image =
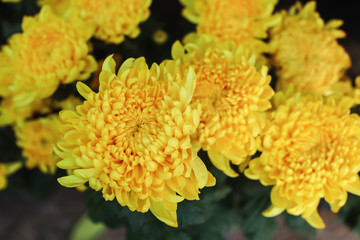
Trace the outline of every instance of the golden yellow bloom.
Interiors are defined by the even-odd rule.
[[[245,43],[258,51],[264,51],[264,44],[260,39],[266,38],[268,29],[278,23],[280,19],[276,16],[272,16],[273,10],[278,0],[180,0],[185,7],[183,14],[187,19],[193,23],[197,24],[197,32],[200,33],[211,34],[217,37],[220,41],[224,42],[228,40],[234,41],[236,45],[243,44]]]
[[[339,45],[336,39],[344,37],[345,33],[337,28],[342,25],[342,20],[331,20],[326,25],[319,15],[315,10],[316,6],[315,2],[309,2],[303,8],[299,2],[291,8],[288,12],[282,11],[283,19],[281,24],[270,30],[270,44],[273,52],[272,63],[276,68],[276,73],[278,77],[278,89],[286,89],[289,83],[293,84],[298,91],[309,90],[314,91],[320,94],[328,95],[331,91],[331,85],[340,80],[344,74],[345,70],[349,68],[351,64],[351,60],[343,47]]]
[[[271,192],[271,198],[272,206],[262,214],[268,217],[276,216],[285,210],[291,215],[300,215],[311,225],[316,228],[323,228],[324,224],[317,210],[320,199],[324,198],[330,205],[332,211],[337,212],[345,203],[347,199],[347,191],[360,196],[360,180],[358,174],[360,167],[360,117],[355,114],[349,114],[354,100],[346,97],[336,98],[332,96],[325,99],[319,95],[301,95],[290,90],[286,93],[280,92],[275,95],[274,99],[276,110],[270,114],[272,123],[262,136],[260,150],[263,154],[249,162],[249,167],[244,174],[251,179],[259,179],[263,185],[274,185]]]
[[[72,0],[39,0],[40,5],[50,5],[56,12],[61,13],[68,9],[72,9],[78,11],[82,19],[83,19],[92,23],[95,29],[94,37],[95,37],[108,43],[113,43],[117,44],[122,42],[125,36],[132,38],[134,38],[138,36],[140,32],[138,25],[149,17],[150,13],[149,8],[151,4],[151,0]]]
[[[241,46],[237,47],[231,42],[220,44],[211,35],[200,35],[193,38],[186,38],[184,48],[178,41],[173,45],[172,52],[173,58],[178,61],[181,71],[185,71],[190,65],[194,68],[197,78],[197,83],[192,102],[194,106],[201,104],[202,111],[200,122],[195,139],[208,154],[213,164],[232,178],[238,175],[230,166],[230,162],[239,165],[249,156],[256,152],[255,139],[265,126],[266,118],[262,113],[271,107],[270,100],[274,93],[269,84],[271,79],[267,72],[267,67],[262,67],[260,71],[255,70],[255,57]]]
[[[53,144],[57,142],[61,138],[61,134],[59,128],[61,125],[61,121],[57,115],[51,115],[47,117],[39,118],[34,120],[17,122],[14,129],[17,139],[16,143],[22,150],[22,154],[26,159],[26,164],[25,164],[28,169],[32,169],[38,167],[42,172],[47,173],[54,174],[56,170],[56,164],[57,162],[55,158],[51,157],[52,148]]]
[[[86,100],[83,105],[77,107],[77,112],[69,111],[61,111],[60,116],[66,123],[61,129],[65,136],[57,144],[53,151],[64,160],[58,163],[59,168],[68,169],[73,169],[73,174],[59,179],[60,184],[69,187],[75,187],[88,182],[90,187],[98,191],[102,190],[104,199],[110,201],[116,197],[117,201],[123,206],[127,206],[133,211],[146,212],[150,209],[157,218],[171,226],[177,226],[177,218],[176,213],[177,203],[185,199],[191,200],[198,199],[199,189],[215,184],[215,179],[207,170],[191,143],[190,135],[194,133],[199,123],[199,109],[193,109],[188,105],[192,97],[196,82],[195,74],[190,70],[186,78],[184,86],[177,84],[179,75],[171,74],[164,65],[159,66],[154,63],[149,71],[144,58],[126,60],[120,68],[119,72],[115,75],[115,61],[109,56],[105,61],[100,76],[100,82],[99,93],[94,93],[89,87],[79,82],[77,86],[79,92]]]
[[[9,44],[3,47],[0,56],[0,84],[2,87],[0,94],[9,100],[6,102],[11,102],[11,106],[7,106],[7,109],[14,109],[13,112],[18,112],[22,109],[31,108],[31,104],[42,99],[49,97],[54,93],[60,83],[66,84],[76,80],[86,80],[96,68],[96,62],[94,58],[88,54],[88,47],[86,42],[91,35],[91,31],[79,29],[88,28],[78,20],[74,14],[69,13],[66,21],[54,15],[49,8],[44,7],[38,15],[34,17],[24,17],[22,25],[23,33],[13,35],[9,40]]]
[[[13,163],[0,163],[0,190],[2,190],[6,188],[8,184],[7,178],[6,177],[11,174],[15,172],[22,167],[22,163],[20,162],[15,162]]]

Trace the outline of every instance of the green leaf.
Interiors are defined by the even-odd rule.
[[[164,237],[164,240],[191,240],[191,238],[185,233],[178,230],[174,230],[172,231],[167,231],[167,232]]]
[[[285,223],[287,227],[293,231],[296,231],[300,233],[301,237],[305,238],[306,237],[311,233],[313,235],[317,234],[316,233],[316,230],[307,223],[303,218],[299,216],[295,216],[285,213],[284,212],[285,218]]]
[[[91,189],[87,189],[84,194],[85,196],[85,201],[88,208],[89,213],[89,217],[95,222],[102,222],[106,224],[110,228],[116,228],[121,226],[125,224],[124,212],[123,207],[115,201],[110,201],[112,202],[105,201],[103,197],[101,191],[97,192]]]
[[[243,222],[241,227],[245,235],[251,240],[256,240],[271,239],[275,235],[278,230],[278,226],[275,220],[277,218],[267,218],[262,215],[262,213],[270,204],[270,194],[269,189],[264,189],[256,194],[252,195],[246,202],[242,210],[243,216]],[[258,230],[261,229],[261,231]]]
[[[205,222],[205,210],[203,206],[197,201],[184,201],[180,203],[179,202],[177,211],[178,221],[178,225],[182,227],[189,225],[191,225],[200,224]]]

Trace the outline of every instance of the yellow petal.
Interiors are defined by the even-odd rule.
[[[198,183],[198,188],[202,188],[207,184],[208,180],[208,172],[206,167],[202,160],[197,156],[191,161],[191,166],[194,172],[196,179]]]
[[[59,183],[63,186],[71,188],[73,187],[77,187],[87,182],[87,179],[82,178],[78,176],[72,175],[68,175],[70,176],[65,176],[57,179]]]
[[[304,219],[313,227],[318,229],[322,229],[325,228],[325,225],[323,221],[318,213],[318,212],[316,209],[309,217],[305,218]]]
[[[86,169],[78,169],[74,170],[74,173],[79,176],[83,178],[89,179],[89,178],[98,176],[99,174],[97,169],[93,168],[90,168]]]
[[[88,99],[88,95],[92,93],[93,93],[93,92],[90,87],[89,87],[85,84],[81,82],[78,82],[76,85],[76,87],[80,95],[84,97],[86,99]]]
[[[209,172],[208,173],[208,180],[206,186],[207,187],[215,186],[216,182],[216,180],[214,176]]]
[[[356,195],[360,196],[360,183],[359,178],[357,181],[348,183],[348,184],[344,186],[344,189],[349,192]]]
[[[78,115],[73,111],[69,110],[63,110],[59,112],[59,115],[62,120],[66,122],[72,122],[77,119],[78,119]]]
[[[22,163],[20,162],[15,162],[13,163],[9,163],[5,164],[5,174],[8,175],[9,175],[15,172],[22,167]]]
[[[176,41],[173,45],[171,51],[171,55],[174,60],[182,58],[185,53],[184,50],[184,48],[180,42],[181,41]]]
[[[187,93],[187,97],[188,97],[186,105],[187,104],[191,101],[191,100],[193,96],[194,91],[196,86],[196,74],[192,67],[189,67],[189,68],[186,80],[185,86]]]
[[[282,208],[286,208],[287,204],[286,200],[280,196],[279,192],[279,188],[278,186],[274,186],[271,191],[270,198],[271,198],[271,202],[275,204],[279,207]]]
[[[5,189],[7,186],[8,185],[7,180],[5,177],[1,177],[0,175],[0,190]]]
[[[109,55],[104,61],[102,67],[102,71],[109,72],[113,74],[115,73],[116,62],[115,61],[113,58],[113,54]]]
[[[214,150],[208,150],[208,154],[211,161],[214,165],[216,167],[230,177],[236,177],[239,175],[231,168],[230,164],[230,160],[228,159],[222,154]]]
[[[286,208],[281,208],[274,206],[276,205],[271,205],[269,208],[262,212],[262,214],[266,217],[273,217],[278,215],[282,213],[285,209]]]
[[[168,203],[165,205],[164,201],[155,201],[151,199],[151,203],[150,210],[154,215],[156,217],[160,220],[168,225],[173,227],[177,227],[178,226],[177,221],[177,217],[176,210],[174,211],[170,211],[166,205],[172,205],[172,209],[177,208],[177,203]]]

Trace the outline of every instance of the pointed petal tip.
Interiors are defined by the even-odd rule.
[[[57,180],[60,184],[61,185],[70,188],[77,187],[87,182],[87,180],[83,178],[73,175],[68,175],[70,176],[66,176],[58,178]]]
[[[84,83],[79,81],[78,83],[77,81],[76,87],[80,95],[86,99],[88,99],[88,95],[93,92],[90,87],[85,84]]]
[[[269,208],[262,212],[262,215],[266,217],[274,217],[282,213],[285,209],[283,208],[276,207],[275,205],[271,205]]]
[[[315,210],[309,217],[305,218],[304,218],[308,223],[310,225],[315,228],[320,229],[324,229],[325,227],[325,225],[317,210]]]

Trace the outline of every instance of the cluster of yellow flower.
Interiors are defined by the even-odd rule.
[[[81,104],[80,100],[72,96],[62,101],[55,101],[51,97],[61,84],[68,84],[78,80],[86,80],[97,68],[97,62],[91,54],[92,47],[89,41],[92,36],[113,43],[119,43],[124,40],[124,36],[135,37],[139,34],[138,24],[148,18],[151,0],[137,1],[130,0],[110,1],[68,1],[64,0],[48,1],[39,0],[38,3],[42,10],[35,16],[24,16],[22,23],[22,33],[13,34],[8,40],[8,44],[2,46],[0,53],[0,95],[1,99],[0,108],[0,126],[12,125],[17,138],[17,145],[22,148],[23,155],[26,159],[26,167],[31,169],[38,166],[43,173],[55,173],[58,159],[51,154],[52,147],[61,137],[60,127],[62,122],[57,114],[50,114],[57,109],[71,109],[75,110],[75,106]],[[6,186],[5,176],[14,172],[14,168],[1,165],[0,175],[1,181],[1,188]],[[37,114],[47,115],[47,116],[35,119],[30,119]],[[5,2],[18,2],[21,0],[1,0]],[[120,5],[114,8],[114,4]]]
[[[73,104],[54,104],[65,110],[60,112],[60,119],[54,115],[34,120],[23,120],[38,112],[49,113],[53,104],[46,102],[60,84],[86,79],[96,68],[96,62],[89,52],[87,41],[92,36],[111,43],[120,43],[125,36],[136,37],[139,33],[138,24],[148,17],[150,0],[87,1],[77,0],[45,0],[38,3],[44,7],[36,17],[24,17],[23,33],[14,35],[0,53],[0,78],[2,102],[0,124],[14,123],[18,143],[27,159],[26,166],[30,168],[37,166],[44,172],[54,172],[57,167],[68,170],[69,175],[58,179],[61,185],[68,187],[79,187],[88,182],[89,187],[102,192],[105,200],[114,200],[133,211],[145,212],[149,210],[160,220],[171,226],[177,226],[177,202],[199,199],[199,189],[215,185],[215,179],[197,154],[200,149],[206,150],[213,165],[230,177],[237,177],[241,171],[249,178],[259,180],[264,185],[273,185],[271,193],[272,206],[264,212],[264,216],[275,216],[286,210],[289,214],[300,215],[315,228],[325,227],[316,209],[323,197],[330,205],[332,211],[337,212],[346,202],[348,192],[360,195],[360,116],[350,113],[350,108],[359,102],[359,89],[353,88],[346,71],[351,65],[350,57],[336,40],[346,34],[338,28],[342,22],[333,20],[325,24],[315,9],[315,1],[302,6],[299,2],[287,11],[273,13],[277,0],[182,0],[184,17],[197,25],[196,32],[188,34],[182,42],[176,41],[171,49],[172,59],[148,67],[144,58],[125,60],[117,73],[115,60],[110,56],[104,61],[99,78],[99,91],[95,93],[83,83],[77,83],[77,89],[86,100],[74,109]],[[276,94],[270,86],[271,78],[267,71],[271,67],[275,68],[277,81]],[[51,155],[51,145],[57,142],[52,149],[57,157]],[[257,151],[261,153],[259,157],[251,159]],[[0,177],[0,187],[6,183]],[[238,166],[238,172],[231,164]]]

